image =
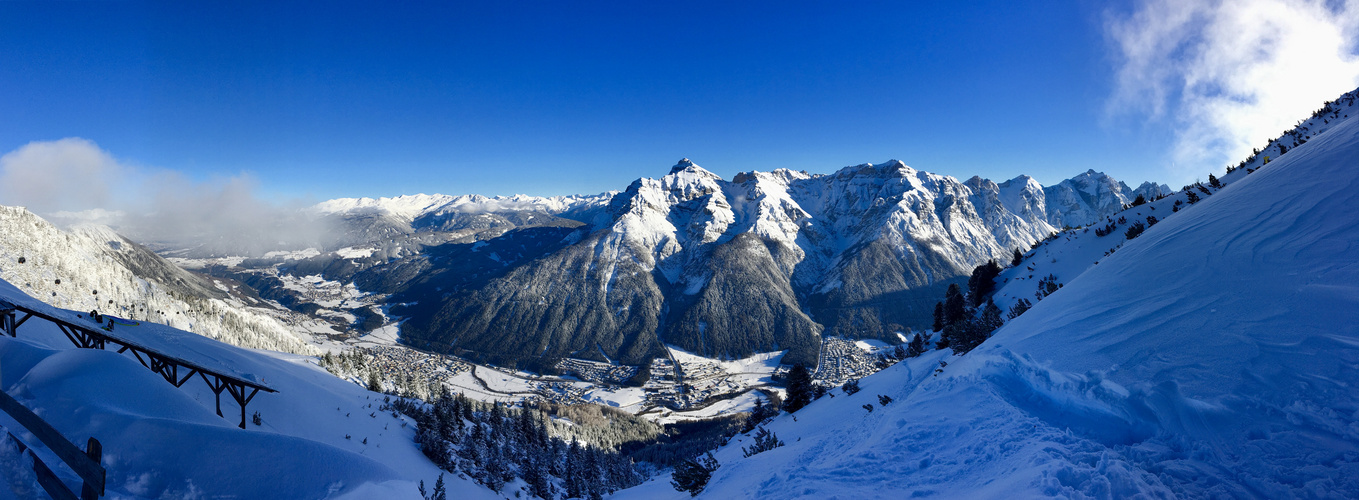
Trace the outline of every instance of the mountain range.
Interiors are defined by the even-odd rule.
[[[741,357],[756,352],[789,350],[788,362],[814,363],[820,335],[898,340],[908,331],[926,326],[940,293],[987,259],[1006,259],[1065,226],[1087,225],[1119,210],[1139,195],[1151,199],[1171,192],[1168,186],[1145,183],[1136,189],[1093,170],[1046,188],[1026,175],[999,184],[977,177],[963,181],[914,169],[898,161],[847,167],[828,175],[786,170],[740,173],[728,181],[685,158],[662,177],[638,179],[621,192],[553,198],[422,195],[332,200],[313,206],[314,213],[345,228],[345,247],[299,260],[246,262],[300,276],[314,274],[384,296],[407,344],[491,363],[543,368],[566,356],[639,365],[661,355],[662,343],[714,357]],[[218,271],[242,279],[241,269]]]

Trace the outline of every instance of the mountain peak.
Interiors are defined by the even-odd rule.
[[[683,158],[679,160],[675,166],[673,166],[669,173],[672,174],[688,169],[690,167],[696,166],[692,161],[687,158]]]

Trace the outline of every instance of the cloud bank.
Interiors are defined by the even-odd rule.
[[[1359,39],[1359,0],[1327,1],[1301,0],[1225,0],[1215,1],[1143,0],[1128,15],[1108,14],[1104,24],[1118,60],[1116,88],[1108,107],[1111,114],[1140,114],[1152,120],[1171,120],[1177,135],[1171,155],[1178,172],[1192,178],[1247,158],[1253,148],[1262,146],[1327,102],[1359,86],[1359,59],[1355,53]]]
[[[67,138],[48,142],[33,142],[0,157],[0,197],[5,204],[25,206],[37,213],[61,211],[80,211],[108,207],[114,193],[125,187],[126,169],[117,163],[113,157],[90,141],[78,138]]]
[[[247,174],[199,183],[171,170],[145,168],[120,162],[88,139],[68,138],[55,141],[32,142],[0,157],[0,204],[24,206],[53,222],[65,225],[84,222],[104,224],[137,241],[184,248],[198,248],[200,252],[222,255],[259,255],[266,251],[324,246],[330,228],[304,211],[302,202],[276,203],[262,199],[256,194],[257,182]]]

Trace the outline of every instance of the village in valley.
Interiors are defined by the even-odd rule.
[[[402,393],[437,390],[440,386],[478,400],[512,403],[534,401],[565,405],[592,403],[613,407],[660,422],[703,418],[749,410],[757,398],[782,397],[781,379],[791,367],[781,364],[783,352],[762,353],[739,360],[720,360],[703,357],[668,346],[669,357],[657,358],[643,367],[572,358],[561,359],[555,366],[559,376],[539,375],[473,363],[457,356],[428,352],[392,342],[391,336],[369,336],[351,343],[351,349],[365,357],[371,372],[389,389]],[[823,340],[814,377],[819,385],[832,386],[873,373],[885,366],[884,355],[890,355],[892,347],[877,341],[858,341],[829,337]],[[364,378],[351,375],[355,382],[368,383]]]

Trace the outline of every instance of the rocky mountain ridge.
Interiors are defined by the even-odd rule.
[[[812,361],[822,334],[899,341],[898,333],[927,324],[938,292],[987,259],[1008,259],[1015,248],[1027,248],[1056,230],[1049,220],[1075,221],[1118,210],[1140,191],[1153,197],[1166,187],[1147,184],[1137,190],[1091,171],[1062,190],[1080,201],[1058,208],[1048,207],[1048,191],[1026,175],[1000,184],[976,177],[965,182],[912,168],[899,161],[848,167],[827,176],[787,170],[741,173],[729,181],[684,159],[660,179],[639,178],[580,226],[555,225],[565,236],[554,242],[537,240],[546,233],[522,234],[511,231],[455,251],[469,255],[490,247],[521,247],[534,238],[534,256],[494,254],[494,265],[476,266],[475,279],[450,277],[437,263],[392,292],[396,301],[416,304],[392,310],[404,319],[403,338],[415,345],[499,363],[518,364],[529,358],[583,357],[637,364],[657,355],[662,342],[714,357],[733,357],[771,350],[791,349],[789,361]]]

